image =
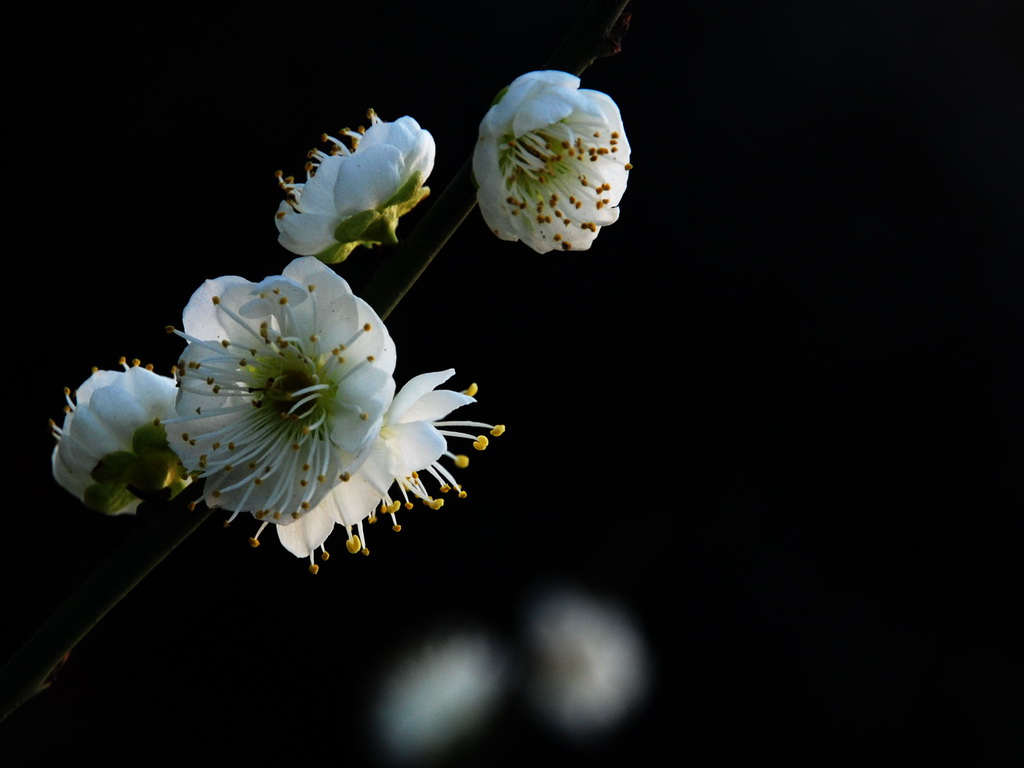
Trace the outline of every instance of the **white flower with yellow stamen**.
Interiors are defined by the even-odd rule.
[[[618,205],[627,184],[630,152],[618,107],[610,97],[598,91],[579,88],[580,79],[561,71],[539,71],[521,76],[502,92],[482,120],[473,160],[479,207],[488,226],[500,239],[523,242],[539,253],[560,249],[588,249],[602,227],[616,222],[619,214]]]
[[[175,331],[189,342],[178,365],[177,417],[166,421],[171,442],[189,471],[205,479],[205,503],[238,513],[249,511],[258,519],[281,525],[291,525],[317,506],[337,484],[344,481],[364,463],[379,433],[394,392],[395,349],[385,326],[368,304],[353,295],[345,280],[311,256],[293,260],[282,273],[256,284],[235,275],[207,281],[190,299],[183,316],[184,331]]]
[[[51,430],[58,442],[52,454],[52,471],[57,482],[91,509],[108,514],[135,514],[141,497],[162,493],[174,495],[188,484],[177,457],[169,448],[164,429],[158,422],[174,415],[175,384],[172,378],[154,373],[149,367],[128,366],[122,358],[123,371],[96,371],[73,393],[66,388],[66,413],[62,427],[51,421]]]
[[[330,151],[311,150],[306,183],[298,183],[278,172],[279,183],[287,194],[276,215],[280,244],[298,255],[315,255],[327,264],[343,261],[358,245],[397,244],[395,231],[399,219],[430,193],[423,185],[434,166],[435,140],[413,118],[406,116],[392,122],[381,121],[371,109],[369,115],[372,125],[364,131],[343,130],[341,135],[352,144],[351,150],[343,141],[325,134],[322,140],[333,143]]]
[[[454,490],[461,498],[466,495],[449,470],[439,462],[447,457],[458,467],[465,467],[469,460],[463,455],[456,455],[448,450],[447,437],[469,438],[478,451],[487,447],[488,437],[452,429],[486,429],[494,436],[500,435],[505,427],[471,421],[449,421],[444,419],[453,410],[474,402],[475,386],[465,392],[435,389],[454,374],[454,369],[441,372],[420,375],[407,382],[395,397],[383,419],[383,423],[366,460],[347,482],[339,484],[310,514],[296,524],[277,528],[282,544],[297,556],[310,556],[312,572],[318,569],[312,561],[314,551],[323,545],[334,524],[343,525],[348,535],[347,547],[350,552],[367,552],[362,522],[368,518],[374,523],[377,511],[391,515],[395,530],[400,529],[394,514],[404,505],[410,509],[415,498],[437,510],[444,499],[434,498],[424,482],[424,475],[435,479],[442,493]],[[391,488],[396,483],[398,487],[393,499]]]

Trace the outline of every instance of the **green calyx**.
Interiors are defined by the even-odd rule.
[[[95,482],[85,490],[83,500],[87,507],[101,513],[113,515],[121,512],[137,499],[147,499],[161,494],[173,499],[188,483],[187,475],[178,458],[169,447],[164,426],[153,423],[139,428],[132,434],[132,451],[117,451],[105,455],[92,471],[91,477]]]
[[[411,210],[420,202],[429,195],[429,188],[423,185],[423,173],[415,172],[393,196],[383,203],[379,209],[363,211],[344,220],[336,228],[334,234],[337,243],[317,254],[317,258],[327,264],[341,263],[356,247],[395,246],[399,242],[396,233],[399,218]]]

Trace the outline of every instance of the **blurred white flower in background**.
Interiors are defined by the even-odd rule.
[[[586,739],[605,734],[618,725],[643,701],[651,686],[651,663],[647,644],[634,620],[622,605],[571,589],[549,588],[530,604],[525,628],[528,669],[525,682],[527,699],[543,722],[570,739]]]
[[[377,692],[372,722],[375,739],[387,762],[418,765],[439,761],[483,731],[497,713],[506,693],[509,680],[509,660],[502,648],[492,637],[480,630],[462,630],[457,632],[433,634],[419,647],[397,660],[391,671],[382,681]]]

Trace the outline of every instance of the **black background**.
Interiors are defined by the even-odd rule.
[[[545,583],[567,581],[628,604],[652,650],[656,672],[650,697],[628,722],[588,747],[567,745],[536,724],[513,698],[496,724],[454,764],[493,765],[539,758],[646,765],[665,758],[700,765],[773,758],[819,765],[950,759],[994,766],[1024,762],[1019,621],[1021,606],[1022,151],[1024,119],[1024,13],[1016,2],[697,2],[679,6],[636,1],[621,54],[593,64],[582,83],[612,95],[622,112],[635,164],[618,220],[584,253],[542,255],[492,237],[475,210],[387,323],[400,351],[396,379],[454,366],[453,386],[481,385],[473,417],[509,427],[463,474],[467,500],[402,516],[403,530],[369,529],[370,558],[348,556],[335,533],[332,558],[314,578],[268,534],[257,551],[245,544],[256,525],[242,519],[224,530],[218,511],[78,645],[54,686],[0,724],[4,757],[67,755],[124,763],[159,756],[380,763],[366,723],[371,682],[413,641],[439,626],[477,626],[512,639],[526,598]],[[564,1],[457,13],[441,5],[238,4],[229,16],[179,4],[124,23],[93,8],[44,20],[19,43],[21,76],[8,87],[20,110],[7,215],[10,256],[6,393],[10,499],[2,539],[4,658],[129,534],[132,519],[104,519],[81,508],[49,478],[47,419],[61,416],[62,390],[126,354],[169,370],[181,343],[165,333],[202,279],[236,273],[253,280],[279,272],[291,257],[276,244],[277,169],[296,174],[322,132],[360,123],[368,106],[388,120],[409,113],[435,136],[439,156],[428,185],[438,194],[472,150],[477,124],[495,92],[520,73],[541,67],[584,3]],[[359,293],[380,255],[358,250],[339,270]],[[403,218],[400,236],[423,214]]]

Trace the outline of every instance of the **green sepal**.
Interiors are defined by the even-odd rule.
[[[334,237],[340,243],[357,242],[365,239],[363,236],[368,227],[370,227],[380,214],[374,210],[367,210],[354,215],[346,219],[337,226],[334,233]]]
[[[135,501],[137,497],[125,488],[123,484],[115,482],[105,482],[91,485],[84,490],[83,503],[91,510],[109,515],[118,514]]]
[[[103,456],[91,472],[91,478],[98,483],[108,483],[115,482],[123,476],[138,459],[135,453],[127,451],[116,451]]]
[[[83,500],[87,507],[105,514],[115,514],[122,511],[138,498],[145,498],[159,492],[169,493],[172,498],[187,485],[186,473],[177,456],[169,447],[164,426],[151,422],[135,430],[132,437],[132,451],[115,451],[103,456],[91,473],[94,484],[86,489]]]
[[[396,216],[401,216],[411,210],[424,198],[429,194],[429,188],[423,187],[423,174],[417,170],[396,192],[391,198],[384,203],[382,210],[397,208]]]
[[[319,260],[328,264],[341,263],[358,246],[370,247],[379,245],[394,246],[399,243],[396,232],[400,217],[411,210],[429,194],[429,188],[423,186],[423,174],[417,171],[377,210],[368,210],[353,215],[341,222],[335,229],[334,236],[338,242],[315,255]]]
[[[490,106],[494,106],[498,104],[504,97],[509,90],[510,86],[506,86],[501,90],[499,91],[493,100]]]
[[[124,476],[124,483],[147,494],[155,492],[171,486],[180,479],[184,471],[176,455],[168,450],[160,452],[148,452],[138,457],[136,462],[128,469]]]
[[[152,451],[165,451],[169,449],[165,428],[161,424],[151,423],[136,429],[132,437],[132,449],[137,455]]]

